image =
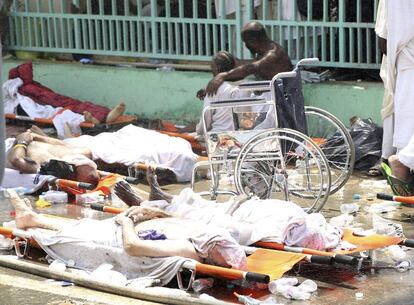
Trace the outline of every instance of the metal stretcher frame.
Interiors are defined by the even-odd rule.
[[[122,115],[112,122],[108,123],[106,123],[96,124],[88,122],[84,122],[80,123],[80,127],[86,129],[92,129],[98,127],[108,127],[106,128],[112,127],[117,125],[131,123],[137,120],[137,117],[134,115]],[[26,122],[30,122],[48,125],[52,125],[53,127],[53,119],[47,118],[30,118],[29,116],[17,115],[18,114],[5,113],[5,118],[9,120],[13,120]]]

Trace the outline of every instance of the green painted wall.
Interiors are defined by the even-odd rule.
[[[136,114],[142,118],[159,118],[181,122],[196,121],[201,111],[202,104],[195,96],[197,90],[205,86],[211,77],[211,73],[201,72],[167,71],[159,71],[152,69],[139,69],[133,68],[83,65],[75,63],[57,63],[49,61],[34,62],[34,79],[44,85],[61,94],[71,96],[78,99],[92,101],[112,108],[120,101],[125,101],[127,105],[127,112]],[[304,85],[305,100],[306,104],[323,108],[339,117],[344,123],[348,124],[348,119],[354,115],[358,115],[363,118],[372,117],[376,123],[380,122],[379,112],[381,107],[383,90],[381,83],[345,82],[331,82],[333,83],[309,84]],[[9,69],[18,65],[20,61],[8,60],[3,63],[2,79],[6,80]]]

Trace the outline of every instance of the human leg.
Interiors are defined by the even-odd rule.
[[[388,158],[389,164],[392,170],[392,174],[397,178],[403,181],[408,181],[409,177],[410,169],[401,162],[398,155],[393,155]]]
[[[150,187],[150,191],[149,200],[164,200],[170,203],[172,202],[173,196],[163,191],[160,187],[157,180],[157,176],[154,168],[150,166],[148,166],[147,173],[147,181]]]
[[[32,210],[30,202],[28,200],[20,198],[18,194],[13,190],[8,189],[8,193],[10,202],[14,208],[16,213],[15,219],[16,225],[18,229],[39,228],[54,230],[58,230],[62,228],[62,220],[60,219],[51,218],[38,214]]]
[[[124,102],[121,102],[113,109],[109,112],[106,118],[106,123],[110,123],[114,121],[120,116],[124,113],[126,106]]]

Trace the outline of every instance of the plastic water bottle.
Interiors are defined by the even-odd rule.
[[[311,294],[301,289],[298,288],[300,287],[286,285],[282,285],[277,287],[277,292],[278,292],[284,296],[285,298],[299,300],[308,300],[311,296]]]
[[[51,203],[67,203],[68,201],[68,197],[67,193],[59,191],[47,191],[49,192],[45,192],[40,195],[39,198],[40,199],[47,201]]]
[[[192,288],[194,292],[199,293],[200,293],[209,289],[214,286],[214,279],[212,278],[199,278],[201,279],[194,280],[192,284]]]
[[[359,205],[354,203],[349,203],[347,204],[341,204],[340,209],[340,210],[342,214],[351,214],[359,211]]]
[[[269,282],[268,287],[269,291],[274,294],[277,293],[277,287],[280,286],[286,285],[289,286],[294,286],[298,284],[298,280],[297,278],[293,278],[285,277],[287,278],[282,278]]]

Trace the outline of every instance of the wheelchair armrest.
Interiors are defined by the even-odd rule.
[[[248,104],[260,102],[264,102],[267,101],[263,98],[254,97],[252,98],[246,98],[234,99],[220,100],[211,102],[212,107],[213,106],[228,105],[239,104],[243,106],[246,104]]]
[[[254,81],[250,82],[245,82],[238,85],[238,87],[242,90],[260,91],[262,92],[266,91],[270,91],[270,87],[271,83],[270,81]]]

